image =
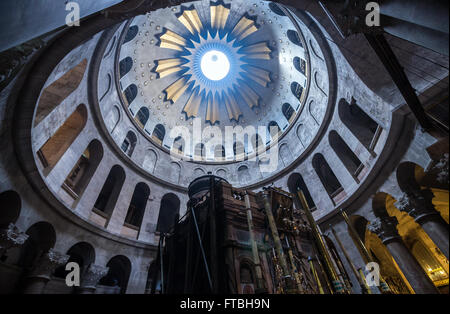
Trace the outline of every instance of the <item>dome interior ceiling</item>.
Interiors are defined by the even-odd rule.
[[[160,10],[135,17],[124,30],[116,66],[123,103],[143,134],[163,149],[172,149],[175,139],[168,136],[155,141],[155,130],[163,128],[167,136],[175,128],[184,126],[191,130],[195,118],[201,119],[202,127],[217,126],[224,133],[227,126],[260,127],[276,126],[280,129],[279,140],[300,114],[307,96],[310,70],[308,49],[303,35],[288,16],[281,16],[269,8],[269,2],[236,0],[216,3],[205,0]],[[210,80],[201,69],[201,58],[210,51],[218,51],[225,55],[230,64],[229,73],[221,80]],[[266,138],[267,147],[271,145],[270,134],[261,136]],[[254,151],[247,142],[245,152]],[[209,158],[208,161],[223,161],[223,158]],[[124,60],[128,60],[128,65],[123,66]],[[143,110],[145,115],[141,118]]]

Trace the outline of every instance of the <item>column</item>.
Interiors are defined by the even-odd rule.
[[[449,229],[447,224],[443,219],[432,203],[432,199],[434,196],[430,189],[423,190],[409,191],[405,193],[395,205],[399,210],[407,213],[420,225],[441,251],[445,255],[448,260],[449,256]]]
[[[56,251],[51,248],[48,252],[43,254],[38,261],[34,268],[27,277],[25,286],[23,292],[25,294],[41,294],[56,268],[67,263],[70,255],[63,254]]]
[[[11,248],[23,245],[28,238],[29,236],[25,233],[20,231],[15,224],[11,223],[10,223],[7,228],[3,229],[0,229],[0,258]]]
[[[91,264],[86,271],[83,276],[82,281],[80,286],[77,290],[77,293],[82,294],[92,294],[96,291],[96,286],[100,280],[102,278],[107,275],[109,268],[109,267],[100,266],[100,265]]]
[[[438,291],[430,279],[426,274],[420,265],[405,245],[398,232],[396,227],[398,224],[397,218],[389,216],[387,214],[376,218],[369,226],[368,229],[377,235],[386,246],[408,281],[411,285],[417,294],[438,294]]]

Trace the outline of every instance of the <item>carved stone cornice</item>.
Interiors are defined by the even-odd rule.
[[[15,247],[23,245],[26,240],[28,239],[29,235],[19,230],[19,229],[15,224],[11,223],[10,223],[6,229],[1,229],[0,232],[0,256],[4,254],[7,250],[13,247]]]
[[[38,277],[50,279],[51,274],[55,271],[56,268],[67,263],[70,256],[56,251],[54,249],[50,249],[48,252],[42,255],[28,277]]]
[[[383,217],[378,217],[373,221],[369,225],[367,229],[378,236],[385,245],[389,242],[401,239],[397,229],[398,221],[396,217],[387,216]]]
[[[416,222],[420,222],[422,220],[427,217],[439,215],[434,206],[432,202],[434,195],[432,191],[428,189],[417,191],[411,191],[403,194],[400,198],[395,204],[395,205],[400,211],[405,212],[413,218],[414,218]]]
[[[84,288],[96,288],[96,286],[100,280],[102,278],[107,275],[109,268],[109,267],[102,266],[93,264],[91,264],[84,274],[83,277],[81,285]]]

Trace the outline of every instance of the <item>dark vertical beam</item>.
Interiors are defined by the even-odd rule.
[[[421,127],[425,130],[431,130],[432,124],[427,115],[416,93],[398,60],[392,49],[383,34],[379,34],[375,35],[371,34],[365,34],[365,36],[371,46],[374,50],[389,73],[395,84],[401,93],[406,102],[406,103],[418,121]]]
[[[211,274],[213,286],[213,293],[219,293],[219,275],[218,270],[219,272],[218,261],[218,251],[216,217],[216,208],[215,203],[216,205],[215,188],[215,177],[211,175],[210,180],[210,211],[209,209],[210,217],[210,240],[209,238],[210,246],[210,258]]]

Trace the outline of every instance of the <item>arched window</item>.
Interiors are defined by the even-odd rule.
[[[47,222],[39,222],[32,225],[26,232],[28,238],[25,242],[20,249],[20,256],[17,265],[27,269],[33,267],[38,261],[41,256],[52,248],[53,248],[56,242],[56,233],[53,226]]]
[[[124,92],[124,96],[127,102],[128,107],[133,101],[136,97],[138,92],[137,86],[134,84],[132,84],[128,86]]]
[[[179,136],[174,140],[172,148],[173,150],[174,151],[179,154],[183,154],[184,150],[185,143],[183,138],[180,136]]]
[[[117,289],[119,294],[125,294],[127,289],[129,279],[131,272],[131,264],[130,260],[126,257],[122,255],[118,255],[110,259],[106,266],[109,268],[106,276],[99,281],[99,285],[109,286]]]
[[[263,151],[264,145],[264,144],[259,134],[256,134],[252,136],[252,142],[253,148],[257,155]]]
[[[362,169],[362,163],[359,159],[342,138],[337,132],[333,130],[329,134],[329,139],[330,145],[340,159],[343,163],[346,168],[350,173],[353,177],[357,178],[359,173]]]
[[[77,65],[47,87],[43,91],[39,99],[34,122],[34,126],[38,125],[51,112],[65,99],[73,92],[77,89],[83,78],[87,67],[87,61],[88,60],[84,59]]]
[[[288,30],[287,32],[287,36],[290,41],[294,44],[298,46],[303,47],[303,45],[299,35],[297,32],[297,31],[292,30]]]
[[[129,131],[121,146],[122,151],[130,157],[131,157],[133,153],[137,142],[137,138],[135,134],[131,131]]]
[[[269,2],[269,8],[276,14],[280,16],[285,16],[285,14],[281,9],[277,3],[273,2]]]
[[[306,76],[306,62],[305,60],[300,58],[301,57],[294,57],[293,62],[295,69],[301,73]]]
[[[150,114],[149,109],[146,107],[142,107],[138,112],[136,115],[135,120],[140,126],[142,128],[144,128],[149,118]]]
[[[302,97],[304,89],[299,83],[295,82],[294,81],[291,85],[291,91],[296,98],[297,98],[300,102]]]
[[[272,138],[276,138],[280,136],[281,134],[281,129],[278,124],[278,123],[274,121],[270,121],[268,125],[268,131],[271,137]]]
[[[165,129],[163,125],[159,124],[157,125],[156,125],[153,131],[152,135],[152,139],[159,143],[161,146],[163,142],[165,137]]]
[[[242,185],[246,185],[250,183],[251,179],[251,178],[248,166],[243,165],[239,167],[237,172],[238,174],[239,183]]]
[[[116,165],[112,167],[99,195],[95,203],[94,208],[95,211],[103,216],[109,217],[112,213],[114,209],[125,179],[125,173],[122,167]]]
[[[216,146],[215,147],[215,158],[225,158],[226,156],[225,149],[223,145],[218,145]]]
[[[241,142],[235,142],[233,145],[233,149],[234,155],[238,157],[242,157],[245,153],[245,149],[243,143]]]
[[[125,223],[129,226],[140,228],[141,226],[147,203],[150,194],[150,190],[147,184],[143,183],[138,183],[135,188],[126,216]]]
[[[39,150],[37,154],[44,168],[44,175],[48,175],[53,168],[80,133],[85,127],[87,119],[87,110],[84,104],[80,104],[64,123],[53,135]]]
[[[143,162],[143,168],[149,172],[149,173],[153,173],[155,169],[156,164],[158,160],[158,157],[154,150],[151,149],[147,151],[147,152]]]
[[[126,35],[125,36],[123,43],[124,44],[134,39],[138,33],[138,26],[136,25],[134,25],[130,27],[129,28]]]
[[[316,154],[313,158],[312,163],[313,167],[320,179],[325,189],[332,199],[344,190],[343,189],[339,181],[330,167],[326,161],[322,154]]]
[[[123,59],[122,59],[119,64],[119,70],[120,78],[124,77],[132,68],[133,64],[133,61],[131,57],[127,57]]]
[[[174,225],[176,220],[178,220],[180,207],[180,201],[178,197],[172,193],[164,195],[161,201],[160,209],[159,214],[157,226],[156,231],[163,233],[167,233]]]
[[[74,199],[78,199],[83,193],[103,157],[103,148],[101,144],[98,140],[93,140],[88,146],[79,159],[67,177],[64,183],[63,182],[63,187]]]
[[[195,154],[196,157],[201,158],[205,158],[206,154],[205,145],[202,143],[200,143],[196,145],[194,154]]]
[[[54,275],[56,277],[65,279],[70,272],[65,269],[67,264],[73,262],[77,263],[80,267],[80,274],[83,274],[88,267],[95,262],[95,251],[94,247],[90,244],[86,242],[79,242],[71,247],[66,254],[70,256],[66,264],[60,266],[55,270]]]
[[[294,117],[294,112],[295,112],[291,105],[288,103],[284,103],[282,107],[282,112],[285,117],[289,123],[291,123]]]
[[[373,151],[376,143],[376,139],[375,135],[377,134],[378,124],[369,116],[353,101],[352,104],[348,104],[345,99],[341,99],[338,106],[339,117],[344,124],[354,135],[369,151]]]
[[[287,183],[290,193],[297,195],[298,191],[300,190],[302,191],[304,195],[309,208],[310,208],[311,212],[315,211],[317,209],[315,203],[303,178],[300,174],[296,173],[293,173],[289,178]],[[297,204],[300,206],[303,204]]]

